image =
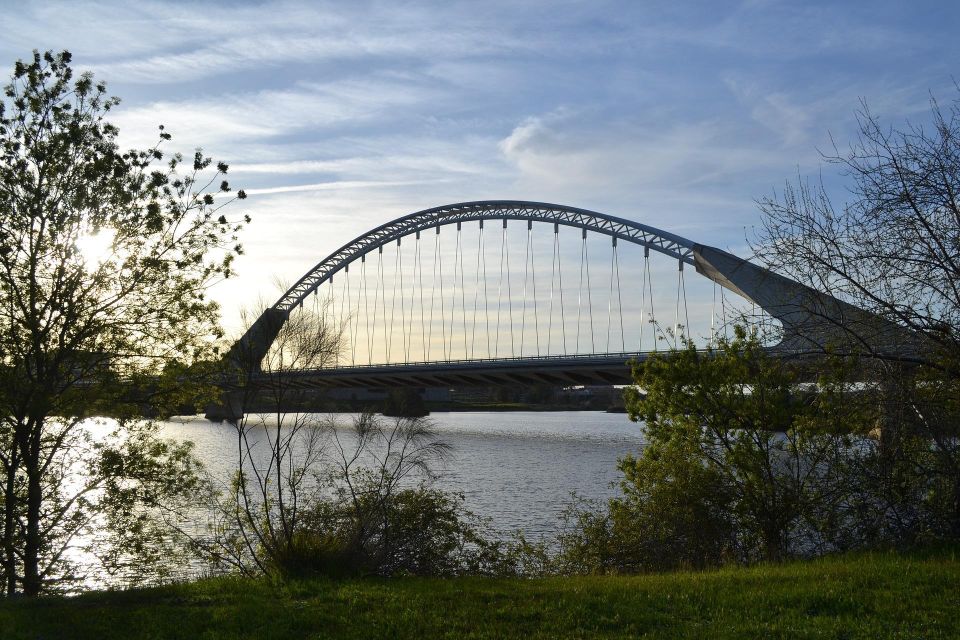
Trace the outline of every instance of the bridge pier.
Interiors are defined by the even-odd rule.
[[[225,369],[224,380],[234,379],[232,386],[228,381],[224,386],[220,402],[209,404],[205,410],[205,417],[209,420],[217,422],[223,421],[236,422],[244,417],[244,402],[245,394],[243,387],[248,384],[250,379],[261,372],[261,363],[281,330],[287,317],[287,312],[271,308],[264,311],[230,350],[224,360]]]
[[[220,402],[208,404],[205,409],[205,418],[213,422],[221,422],[225,420],[232,423],[236,423],[244,418],[244,402],[245,392],[238,390],[227,390],[222,393]]]

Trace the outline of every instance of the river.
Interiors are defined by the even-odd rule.
[[[625,414],[610,414],[602,412],[437,412],[430,416],[442,440],[452,445],[452,455],[446,462],[436,483],[438,488],[463,494],[465,508],[489,520],[494,531],[504,535],[519,530],[532,540],[552,537],[562,524],[562,513],[570,503],[573,492],[587,499],[603,500],[617,494],[617,460],[626,454],[639,452],[643,445],[640,425],[630,422]],[[180,417],[164,422],[164,435],[179,440],[189,440],[195,443],[197,455],[212,473],[228,477],[236,462],[237,448],[236,433],[232,425],[211,423],[200,417]],[[333,414],[338,424],[349,425],[352,416],[345,414]]]

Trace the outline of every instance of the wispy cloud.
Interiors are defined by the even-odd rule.
[[[247,189],[247,195],[260,195],[318,191],[350,189],[379,188],[405,186],[427,184],[431,181],[332,181],[325,182],[266,188]]]
[[[212,97],[175,101],[160,101],[119,111],[114,119],[128,144],[140,146],[151,142],[157,124],[162,123],[179,138],[202,141],[206,145],[227,146],[238,140],[247,141],[289,135],[300,132],[316,132],[336,126],[354,125],[386,116],[397,109],[439,98],[432,90],[398,78],[373,76],[321,84],[298,83],[292,89],[223,94]]]
[[[563,110],[525,119],[501,143],[501,149],[507,158],[516,164],[523,176],[536,180],[586,188],[641,188],[653,185],[681,190],[701,185],[732,180],[737,176],[767,165],[779,156],[763,145],[737,139],[736,129],[718,120],[675,123],[664,122],[645,125],[623,120],[595,126],[595,114],[575,114]]]

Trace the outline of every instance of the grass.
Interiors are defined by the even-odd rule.
[[[265,582],[223,578],[143,590],[89,593],[78,597],[0,602],[0,637],[6,640],[70,638],[192,638],[678,638],[960,638],[960,561],[955,548],[906,554],[882,553],[849,555],[788,564],[627,577],[580,577],[537,579],[426,579],[304,580],[278,586]]]

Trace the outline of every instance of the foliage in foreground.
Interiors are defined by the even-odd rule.
[[[94,555],[109,566],[115,558],[98,543],[113,528],[122,547],[157,557],[155,520],[144,516],[191,493],[189,448],[159,441],[155,426],[140,419],[139,404],[176,404],[188,365],[213,358],[219,334],[217,305],[204,294],[211,283],[231,275],[233,258],[242,251],[236,236],[243,222],[226,218],[227,192],[226,163],[214,163],[198,149],[186,165],[179,153],[165,158],[160,146],[172,137],[160,127],[158,143],[150,149],[120,150],[117,129],[105,119],[118,101],[89,73],[74,76],[69,52],[38,54],[18,63],[0,101],[0,583],[3,593],[35,595],[76,585],[79,553]],[[110,436],[95,432],[86,418],[97,415],[120,416]]]
[[[932,100],[929,126],[888,127],[864,108],[858,115],[859,134],[847,151],[824,156],[851,178],[851,201],[835,208],[825,187],[803,182],[759,203],[764,218],[753,249],[772,269],[875,315],[879,321],[838,323],[824,340],[802,327],[789,348],[817,357],[806,367],[816,375],[796,376],[802,367],[765,354],[756,336],[739,329],[733,341],[721,340],[709,354],[698,353],[689,343],[635,367],[634,380],[639,388],[627,401],[631,417],[645,422],[650,445],[638,456],[621,460],[623,497],[600,509],[578,509],[560,557],[567,571],[633,571],[670,566],[701,566],[731,561],[774,560],[846,549],[960,540],[960,262],[956,259],[960,238],[960,96],[945,110]],[[803,311],[819,319],[823,310],[814,295]]]
[[[74,598],[0,602],[0,636],[10,640],[56,637],[110,639],[131,638],[465,638],[675,638],[682,637],[899,638],[904,637],[949,638],[960,636],[960,561],[954,548],[901,555],[892,553],[858,554],[776,565],[626,577],[597,576],[538,579],[422,578],[327,580],[294,580],[280,587],[266,580],[216,579],[139,591],[90,593]]]
[[[622,496],[610,500],[606,508],[576,508],[573,514],[574,526],[563,535],[554,570],[563,573],[629,573],[676,567],[700,567],[814,556],[837,551],[957,540],[952,534],[952,482],[929,438],[900,433],[895,446],[876,434],[884,390],[851,381],[852,361],[819,360],[817,382],[801,382],[802,365],[764,352],[759,336],[738,326],[733,340],[720,339],[709,352],[698,351],[691,343],[634,365],[635,388],[628,390],[627,405],[631,419],[644,421],[648,443],[640,455],[620,460]]]
[[[941,516],[951,538],[960,538],[960,292],[960,197],[960,86],[944,108],[932,97],[926,123],[908,122],[899,125],[882,122],[865,105],[857,115],[859,133],[847,148],[834,146],[823,158],[848,177],[848,201],[835,205],[824,185],[805,181],[787,185],[781,194],[759,200],[763,219],[753,243],[754,252],[776,271],[873,313],[901,330],[899,334],[910,339],[887,337],[879,341],[854,323],[839,328],[843,335],[832,348],[859,354],[875,369],[870,380],[884,389],[880,405],[890,465],[898,465],[920,437],[929,453],[923,463],[903,471],[934,483],[943,497]]]

